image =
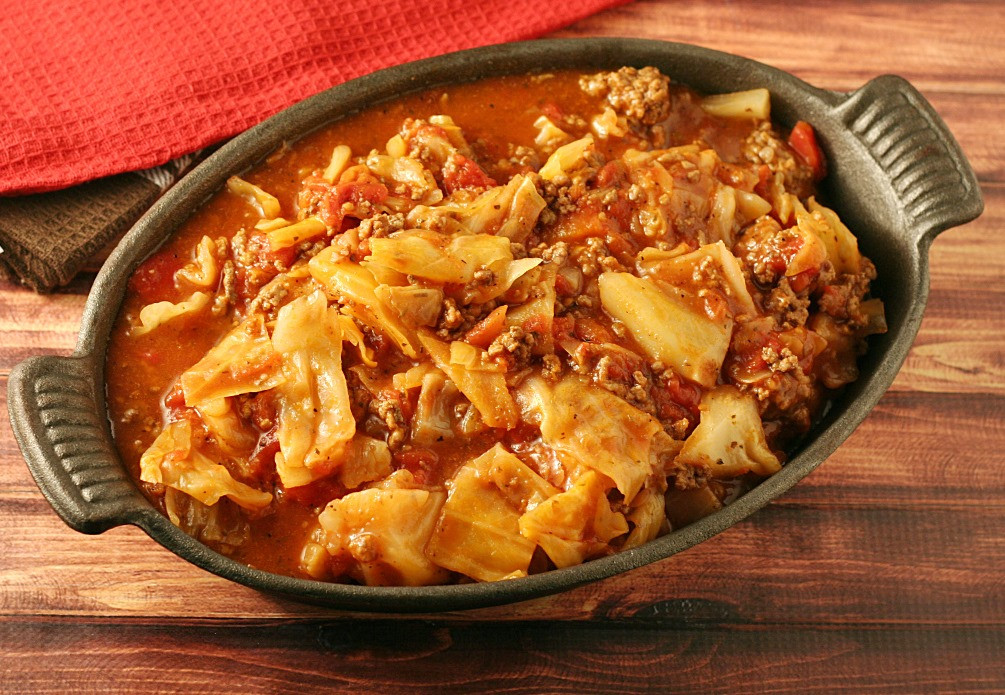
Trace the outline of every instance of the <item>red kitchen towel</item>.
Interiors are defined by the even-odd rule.
[[[336,2],[317,0],[0,0],[0,194],[31,193],[61,188],[111,174],[155,166],[243,130],[304,97],[379,68],[470,47],[535,37],[626,0],[342,0]]]

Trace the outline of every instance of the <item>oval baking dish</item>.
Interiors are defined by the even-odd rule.
[[[9,403],[14,432],[35,480],[58,514],[75,530],[93,534],[121,524],[135,524],[177,555],[207,570],[256,589],[351,610],[408,611],[452,610],[512,602],[560,591],[669,557],[731,526],[795,485],[845,440],[889,387],[919,328],[928,289],[927,249],[937,233],[975,218],[984,208],[975,176],[951,134],[923,97],[902,78],[881,76],[849,95],[817,89],[786,73],[746,59],[688,45],[629,39],[589,39],[527,42],[477,49],[394,67],[336,87],[297,104],[229,142],[167,193],[133,228],[104,265],[88,298],[76,351],[72,357],[36,357],[17,365],[10,376]],[[872,339],[858,379],[840,397],[782,470],[721,511],[642,546],[577,566],[501,582],[424,587],[372,587],[308,581],[252,569],[213,551],[171,524],[137,489],[115,451],[105,410],[104,367],[106,346],[132,272],[232,175],[257,164],[276,149],[346,115],[412,91],[492,76],[562,68],[615,69],[624,65],[657,67],[673,80],[709,94],[765,87],[771,91],[773,119],[786,127],[805,119],[814,125],[831,166],[822,193],[858,236],[863,252],[875,262],[879,276],[872,289],[886,304],[889,333]]]

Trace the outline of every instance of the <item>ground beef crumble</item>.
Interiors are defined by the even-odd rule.
[[[622,114],[630,120],[646,125],[653,125],[666,119],[670,113],[669,79],[654,67],[646,67],[639,69],[632,67],[623,67],[616,71],[599,73],[581,78],[580,83],[583,90],[592,96],[605,95],[608,102],[615,111]]]
[[[505,363],[508,371],[516,371],[528,365],[532,358],[532,351],[536,341],[535,333],[526,332],[521,326],[510,326],[494,339],[487,349],[487,353],[489,357]]]
[[[805,325],[809,315],[810,301],[807,290],[797,293],[792,290],[789,278],[782,278],[774,288],[766,296],[763,303],[765,313],[774,317],[778,326],[784,329],[789,329]]]

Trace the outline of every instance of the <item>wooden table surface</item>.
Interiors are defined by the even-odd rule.
[[[920,334],[894,385],[856,433],[815,473],[756,515],[692,550],[656,564],[561,595],[509,606],[461,613],[407,617],[352,615],[269,597],[218,578],[175,557],[131,526],[89,538],[65,527],[35,488],[8,427],[5,396],[9,369],[28,355],[70,353],[92,275],[85,274],[59,293],[43,297],[0,283],[0,692],[282,692],[289,689],[366,692],[411,690],[539,692],[642,691],[1005,691],[1005,148],[1002,144],[1005,108],[1005,4],[994,2],[788,2],[704,0],[697,2],[640,2],[594,16],[556,34],[560,36],[622,35],[690,42],[748,56],[794,73],[817,86],[850,91],[880,73],[897,73],[917,85],[948,123],[979,175],[987,210],[977,221],[939,236],[931,250],[931,296]]]

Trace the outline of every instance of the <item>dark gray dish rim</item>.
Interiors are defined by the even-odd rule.
[[[787,73],[743,58],[690,45],[637,39],[595,38],[524,42],[470,50],[390,68],[328,90],[291,107],[230,141],[169,191],[128,233],[100,271],[86,304],[77,347],[72,357],[36,357],[19,364],[10,375],[9,402],[13,430],[31,471],[42,492],[67,524],[83,533],[99,533],[116,525],[135,524],[176,555],[220,576],[263,591],[343,609],[396,612],[457,610],[513,602],[562,591],[667,558],[729,528],[786,491],[829,456],[866,416],[892,382],[909,349],[920,323],[928,291],[927,248],[937,233],[976,218],[984,208],[976,178],[954,138],[926,100],[907,82],[895,76],[878,77],[850,94],[819,90]],[[863,249],[880,268],[875,290],[885,301],[891,330],[871,343],[859,380],[840,397],[786,467],[725,509],[646,545],[578,566],[505,582],[429,587],[368,587],[301,580],[252,569],[215,552],[183,533],[152,507],[133,484],[115,451],[106,414],[103,385],[105,348],[131,272],[232,175],[252,167],[276,149],[352,112],[418,90],[490,76],[567,68],[609,69],[625,65],[654,65],[677,81],[709,93],[764,87],[771,89],[774,120],[790,127],[799,118],[812,123],[827,154],[831,172],[822,193],[858,235]]]

